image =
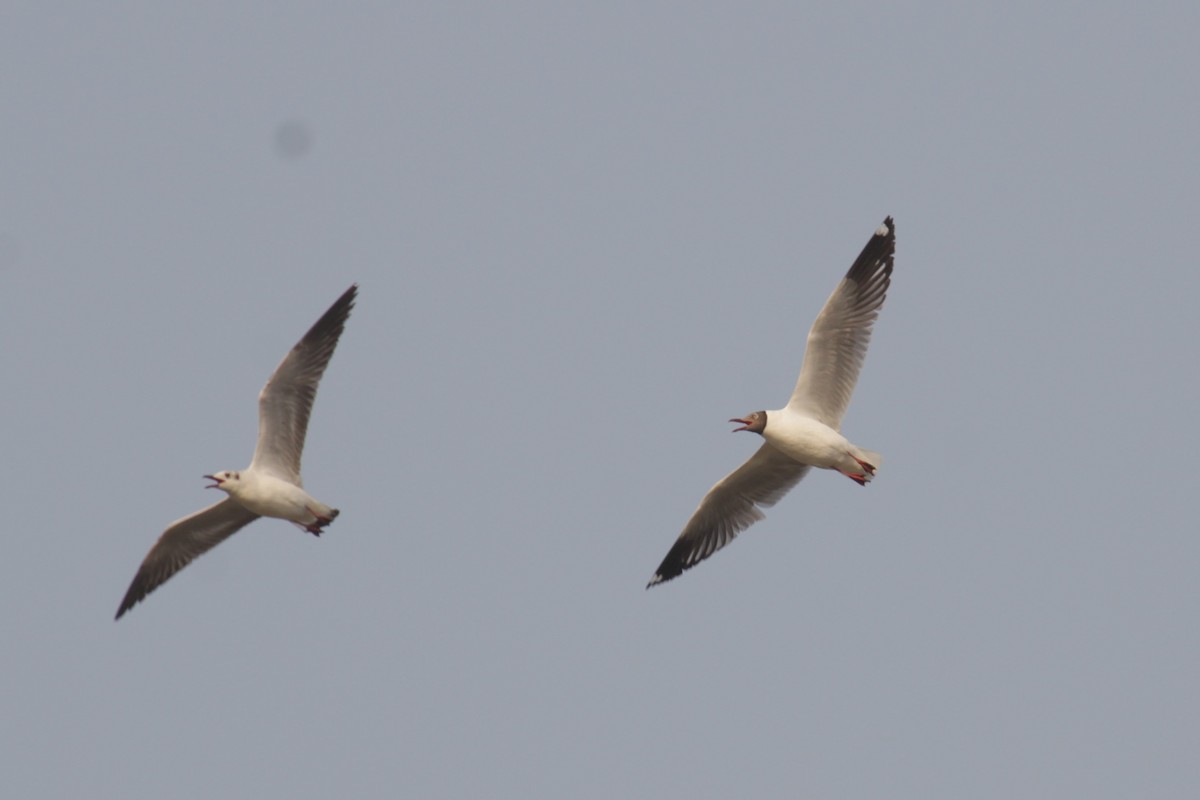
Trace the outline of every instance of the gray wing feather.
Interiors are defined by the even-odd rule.
[[[801,411],[838,430],[853,393],[869,345],[873,325],[883,304],[892,274],[895,245],[895,231],[892,217],[887,217],[829,298],[809,332],[803,366],[788,407]]]
[[[265,470],[301,486],[301,461],[309,419],[319,383],[336,347],[356,298],[357,285],[352,285],[321,317],[280,363],[259,395],[259,434],[251,467]]]
[[[764,443],[749,460],[710,489],[650,581],[648,587],[673,578],[711,555],[734,539],[740,532],[764,517],[759,507],[772,507],[806,475],[810,468]]]
[[[116,614],[117,619],[197,557],[206,552],[258,517],[231,498],[226,499],[172,523],[160,537],[145,558],[129,587]]]

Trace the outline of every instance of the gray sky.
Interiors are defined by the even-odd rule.
[[[0,30],[0,308],[6,555],[0,565],[4,642],[0,687],[0,795],[15,797],[889,797],[917,798],[1186,797],[1200,793],[1195,494],[1198,388],[1195,244],[1200,116],[1195,4],[839,5],[835,11],[781,4],[403,4],[121,5],[9,3]],[[897,218],[895,280],[843,430],[886,460],[867,490],[831,472],[816,472],[731,546],[666,586],[642,589],[705,491],[758,446],[724,420],[787,402],[813,315],[885,214]],[[167,523],[214,500],[200,475],[249,464],[259,388],[284,353],[352,281],[362,294],[317,399],[305,456],[306,487],[343,513],[320,540],[279,521],[259,521],[179,574],[116,624],[111,617],[141,559]]]

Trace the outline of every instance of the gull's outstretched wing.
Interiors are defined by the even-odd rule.
[[[846,411],[866,355],[874,323],[883,304],[893,269],[895,234],[893,219],[888,216],[868,242],[855,262],[829,298],[810,330],[801,372],[788,407],[813,417],[837,431]]]
[[[195,558],[209,550],[258,517],[231,498],[227,498],[215,504],[172,523],[160,537],[145,558],[129,587],[116,614],[117,619]]]
[[[736,535],[764,517],[758,506],[769,507],[777,502],[806,475],[810,467],[791,458],[768,444],[763,444],[749,460],[710,489],[646,587],[672,579],[711,555],[734,539]]]
[[[352,285],[321,317],[280,363],[259,395],[259,433],[251,468],[263,470],[301,486],[301,460],[309,418],[320,380],[332,356],[354,303],[358,285]]]

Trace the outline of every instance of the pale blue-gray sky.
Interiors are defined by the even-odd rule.
[[[0,571],[5,640],[0,686],[0,792],[9,797],[888,797],[892,798],[1183,797],[1200,793],[1200,653],[1195,618],[1200,552],[1190,485],[1197,430],[1195,245],[1200,117],[1195,4],[642,4],[105,4],[8,4],[0,30],[0,312],[6,548]],[[895,278],[844,431],[886,459],[869,489],[827,472],[811,475],[760,523],[706,563],[651,592],[642,589],[705,490],[754,450],[753,436],[729,434],[728,417],[785,402],[798,371],[807,325],[883,216],[897,218]],[[279,521],[259,521],[186,569],[116,624],[111,617],[141,558],[167,523],[213,500],[200,475],[249,463],[258,388],[286,350],[352,281],[362,294],[317,399],[305,459],[306,486],[344,513],[319,541]]]

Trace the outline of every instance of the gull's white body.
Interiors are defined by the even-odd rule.
[[[848,441],[842,434],[820,421],[789,407],[767,413],[767,421],[762,434],[767,443],[798,462],[816,467],[850,473],[860,472],[862,468],[856,457],[878,467],[881,460],[881,455],[860,448]]]
[[[337,510],[315,499],[300,486],[286,479],[278,477],[265,470],[250,467],[238,473],[239,479],[223,479],[218,487],[245,508],[259,516],[276,518],[293,522],[305,528],[317,524],[320,519],[330,519],[337,516]]]
[[[315,499],[302,488],[301,460],[309,418],[319,382],[333,354],[356,298],[357,286],[353,284],[322,316],[279,364],[259,394],[259,435],[251,465],[242,471],[226,471],[204,476],[216,482],[208,488],[218,488],[229,494],[226,499],[172,523],[150,550],[131,583],[116,615],[117,619],[194,559],[261,516],[288,520],[317,535],[339,515],[338,510]]]
[[[672,579],[714,553],[763,516],[761,508],[773,506],[814,467],[839,471],[863,486],[873,478],[882,456],[851,443],[839,430],[863,363],[874,324],[890,284],[895,244],[894,223],[888,216],[832,293],[809,331],[802,369],[788,404],[780,410],[755,412],[735,421],[743,424],[738,430],[760,433],[765,441],[751,458],[709,490],[651,580],[649,586]]]

